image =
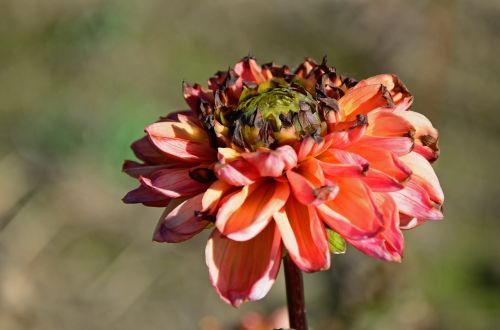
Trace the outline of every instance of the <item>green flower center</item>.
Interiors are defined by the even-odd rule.
[[[291,144],[307,136],[312,136],[319,139],[326,130],[326,124],[322,122],[319,112],[317,111],[318,105],[312,96],[304,89],[279,86],[268,86],[264,84],[252,89],[246,89],[242,94],[239,105],[235,110],[233,119],[230,128],[230,136],[233,142],[238,146],[254,150],[260,147],[273,148],[286,144]]]

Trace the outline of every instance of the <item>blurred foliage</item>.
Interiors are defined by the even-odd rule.
[[[497,329],[500,323],[500,227],[499,142],[500,69],[498,33],[500,29],[500,2],[492,0],[424,0],[420,1],[386,0],[247,1],[239,0],[186,1],[76,0],[3,0],[0,7],[0,175],[0,329],[247,329],[242,326],[257,313],[266,316],[286,303],[282,277],[264,300],[234,309],[221,302],[210,287],[203,255],[206,234],[179,245],[152,244],[149,237],[162,210],[122,205],[119,198],[137,184],[119,172],[122,160],[133,157],[128,145],[142,134],[143,127],[168,112],[185,108],[181,91],[181,81],[200,82],[251,52],[261,63],[274,61],[295,66],[306,55],[320,60],[324,54],[341,73],[360,78],[383,72],[396,72],[416,96],[415,110],[426,114],[440,130],[442,157],[435,165],[447,197],[444,222],[428,224],[406,234],[406,257],[402,264],[387,264],[370,259],[348,246],[346,254],[334,256],[332,271],[305,276],[310,322],[315,329]]]

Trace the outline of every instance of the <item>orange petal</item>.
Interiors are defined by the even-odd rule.
[[[319,219],[314,208],[310,206],[303,205],[298,201],[291,197],[287,203],[285,208],[275,214],[274,218],[280,232],[284,244],[290,256],[296,265],[304,271],[309,272],[324,270],[330,268],[330,257],[328,241],[326,231],[324,226]]]
[[[375,236],[364,240],[357,240],[347,239],[350,244],[354,246],[359,250],[366,254],[382,260],[400,262],[403,251],[404,238],[399,227],[399,214],[395,203],[388,194],[378,193],[374,195],[377,204],[383,215],[384,221],[384,229]]]
[[[382,85],[368,85],[357,88],[349,89],[343,97],[338,102],[342,114],[346,121],[353,120],[355,119],[356,115],[362,114],[366,114],[373,110],[390,105],[388,98],[387,89]]]
[[[321,219],[327,223],[329,227],[346,238],[357,239],[366,239],[372,237],[380,231],[383,227],[383,218],[376,205],[372,194],[368,187],[359,179],[349,178],[339,178],[338,182],[340,190],[336,198],[324,204],[317,206],[318,213]]]
[[[208,267],[211,284],[222,299],[236,307],[247,300],[254,301],[263,298],[271,288],[277,276],[281,261],[281,241],[279,233],[272,221],[259,235],[248,241],[242,242],[233,241],[222,235],[219,231],[214,230],[206,246],[206,262]]]
[[[410,97],[411,95],[406,87],[396,75],[392,74],[380,74],[361,81],[353,88],[359,88],[370,85],[378,85],[382,84],[387,90],[390,94],[392,98],[394,103],[397,104]]]
[[[226,195],[233,191],[235,188],[234,186],[230,185],[225,182],[221,180],[217,180],[210,186],[204,194],[202,200],[202,211],[205,212],[212,213],[216,210],[220,200]]]
[[[411,136],[415,134],[415,130],[412,124],[402,116],[390,110],[381,109],[368,113],[368,119],[369,125],[366,134],[374,136]]]
[[[263,230],[271,220],[274,213],[283,207],[289,196],[289,188],[287,183],[279,182],[271,180],[257,183],[250,186],[245,186],[241,191],[229,196],[222,203],[217,214],[216,221],[216,225],[219,231],[231,239],[239,241],[246,241],[256,236],[259,232]]]
[[[250,57],[245,57],[239,62],[235,65],[234,70],[244,81],[248,81],[253,82],[260,83],[266,80],[264,75],[262,73],[262,69],[260,65],[258,65],[254,59]]]
[[[413,139],[408,137],[387,137],[369,136],[365,136],[356,143],[356,148],[366,149],[375,148],[381,149],[389,151],[398,156],[406,155],[413,150],[414,144]]]

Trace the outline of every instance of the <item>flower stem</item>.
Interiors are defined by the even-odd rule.
[[[289,319],[291,328],[297,330],[307,330],[307,323],[305,305],[304,294],[303,279],[301,271],[290,258],[289,256],[285,256],[283,260],[285,275],[286,288]]]

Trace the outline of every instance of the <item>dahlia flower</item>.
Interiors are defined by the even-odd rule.
[[[208,86],[183,84],[183,91],[189,110],[170,114],[145,128],[146,135],[132,144],[132,150],[142,162],[126,161],[123,168],[126,173],[138,179],[140,185],[124,197],[124,202],[166,207],[154,232],[153,239],[158,242],[182,242],[207,229],[212,230],[206,246],[206,260],[212,285],[223,300],[235,306],[247,300],[259,300],[269,291],[278,274],[282,257],[286,255],[304,272],[321,271],[330,268],[331,252],[343,252],[336,248],[344,240],[367,255],[387,261],[400,261],[403,253],[403,229],[410,229],[428,220],[442,219],[443,191],[430,164],[438,158],[438,133],[426,117],[410,110],[413,99],[409,91],[394,74],[382,74],[358,82],[351,78],[342,76],[324,60],[319,64],[308,58],[293,72],[286,66],[271,64],[258,65],[254,58],[246,57],[228,71],[218,72],[208,80]]]

